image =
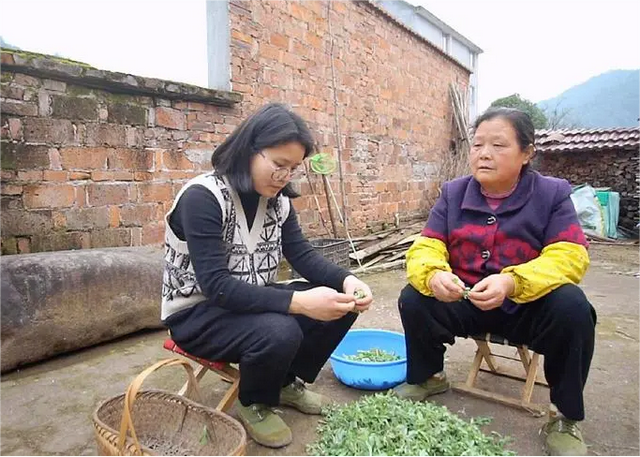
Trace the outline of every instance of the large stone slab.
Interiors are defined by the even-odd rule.
[[[21,365],[45,359],[54,355],[86,347],[143,329],[160,328],[160,310],[162,279],[162,253],[158,248],[140,247],[92,249],[6,256],[0,257],[1,291],[1,372],[11,370]]]

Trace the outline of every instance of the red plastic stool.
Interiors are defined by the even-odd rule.
[[[196,378],[199,382],[209,370],[214,372],[226,381],[230,382],[231,385],[222,398],[216,407],[217,410],[225,412],[229,409],[238,396],[240,376],[239,370],[229,365],[229,363],[220,361],[209,361],[189,354],[183,350],[171,339],[167,339],[162,346],[168,350],[195,361],[201,366],[196,367],[195,374]],[[185,383],[179,392],[179,395],[184,395],[187,389],[187,383]]]

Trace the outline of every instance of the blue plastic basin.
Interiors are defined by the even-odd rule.
[[[356,329],[348,332],[329,358],[334,373],[339,380],[346,385],[360,389],[369,390],[383,390],[391,388],[403,382],[406,378],[406,350],[404,334],[385,330],[373,329]],[[358,350],[369,350],[374,348],[381,349],[388,352],[392,352],[401,357],[398,361],[380,362],[373,363],[348,360],[343,356],[356,355]]]

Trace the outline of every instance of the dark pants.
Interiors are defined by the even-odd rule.
[[[243,314],[230,312],[204,302],[174,315],[167,320],[173,340],[184,350],[193,355],[209,360],[220,360],[240,364],[240,376],[239,401],[246,406],[256,403],[278,406],[281,388],[291,383],[297,377],[308,383],[313,382],[331,354],[358,317],[356,313],[348,313],[340,319],[327,322],[318,321],[301,315],[289,315],[274,313]],[[315,286],[305,282],[294,282],[287,285],[277,285],[276,287],[298,290],[306,290]]]
[[[405,333],[408,358],[407,379],[408,384],[419,384],[443,369],[445,343],[453,345],[455,336],[464,337],[486,332],[496,333],[515,343],[525,344],[538,353],[544,355],[544,372],[550,388],[550,398],[564,416],[573,420],[584,420],[583,388],[586,382],[594,348],[596,313],[580,288],[573,285],[564,285],[538,300],[524,305],[515,314],[508,314],[499,308],[488,311],[482,311],[466,300],[450,303],[442,303],[434,298],[422,295],[409,284],[403,289],[399,301],[399,308]]]

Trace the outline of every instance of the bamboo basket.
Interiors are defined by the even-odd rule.
[[[93,415],[93,422],[99,455],[244,455],[246,443],[246,434],[244,428],[238,421],[223,413],[202,405],[201,397],[191,364],[184,360],[175,358],[160,361],[141,372],[129,385],[125,394],[108,399],[99,405]],[[149,375],[160,368],[181,365],[187,370],[188,380],[187,396],[195,399],[198,403],[176,394],[159,390],[147,390],[139,392],[141,385]]]

